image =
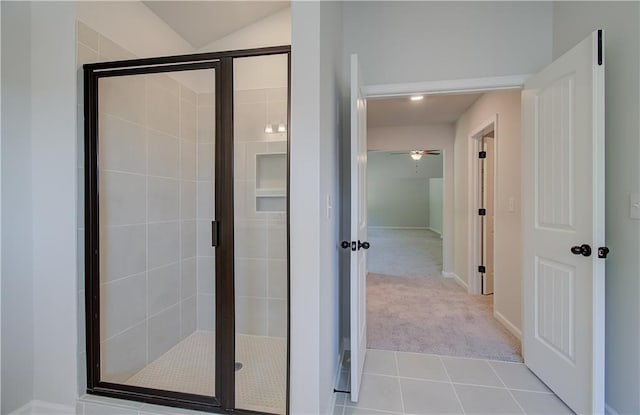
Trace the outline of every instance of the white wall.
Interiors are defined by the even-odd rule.
[[[30,3],[4,1],[1,5],[2,13],[2,121],[2,207],[2,253],[3,261],[1,270],[2,318],[1,331],[2,351],[2,413],[8,413],[22,406],[31,400],[33,395],[34,371],[33,355],[34,343],[33,323],[34,319],[32,250],[33,246],[31,211],[32,207],[31,158],[31,56],[30,52],[31,36]]]
[[[344,115],[346,110],[343,106],[343,92],[345,88],[345,65],[342,54],[343,39],[342,26],[342,5],[337,2],[321,2],[321,22],[320,37],[321,41],[320,62],[321,66],[320,125],[332,126],[326,129],[320,129],[320,189],[321,199],[320,224],[321,230],[320,241],[321,245],[320,256],[321,260],[320,277],[320,369],[320,400],[319,413],[331,413],[333,409],[334,388],[339,365],[339,285],[338,260],[342,251],[339,247],[339,180],[338,172],[340,143],[344,138],[343,131]],[[299,278],[299,275],[292,274],[292,278]]]
[[[198,52],[208,52],[265,47],[270,46],[287,45],[291,43],[291,8],[285,8],[250,25],[222,38],[212,42],[198,50]]]
[[[369,152],[367,163],[367,182],[368,190],[367,195],[368,223],[369,227],[391,227],[424,228],[430,227],[430,208],[429,197],[430,193],[429,184],[432,177],[442,177],[443,171],[443,155],[428,155],[417,161],[411,159],[408,151],[401,154],[390,152]]]
[[[432,230],[442,234],[443,230],[443,178],[431,178],[429,181],[429,228]]]
[[[77,157],[76,142],[75,5],[71,3],[42,3],[31,5],[31,76],[32,124],[31,139],[32,161],[32,195],[34,303],[34,399],[71,406],[75,404],[77,373],[77,320],[76,297],[77,289],[76,266],[77,260],[76,243]]]
[[[341,115],[343,62],[341,55],[342,27],[341,5],[337,3],[292,2],[292,11],[291,199],[291,413],[329,413],[334,396],[333,389],[338,366],[338,207],[338,151],[342,125]]]
[[[533,73],[551,60],[552,2],[546,2],[374,2],[360,2],[345,2],[345,57],[352,53],[358,53],[366,84],[399,83]]]
[[[468,253],[469,202],[468,197],[469,185],[469,167],[472,157],[477,157],[472,151],[472,142],[469,136],[483,126],[486,121],[497,114],[497,137],[495,141],[495,173],[496,177],[495,196],[495,231],[494,248],[496,253],[494,266],[495,276],[494,313],[499,314],[518,330],[521,330],[521,219],[519,202],[520,198],[520,142],[521,132],[520,91],[486,93],[480,97],[460,118],[456,124],[455,155],[455,274],[469,284]],[[508,209],[510,197],[514,200],[515,204],[513,213]]]
[[[140,1],[77,1],[77,19],[131,52],[140,58],[182,54],[194,52],[194,48],[161,19]]]
[[[292,6],[291,119],[290,166],[290,321],[291,339],[290,348],[290,408],[292,413],[317,413],[321,404],[320,391],[320,300],[319,289],[321,276],[320,271],[321,256],[320,237],[321,203],[322,195],[320,187],[320,133],[321,129],[320,110],[320,68],[320,4],[313,2],[293,2]],[[334,124],[326,123],[324,127],[331,130]]]
[[[621,414],[640,413],[640,338],[640,283],[638,277],[640,273],[640,221],[629,219],[629,193],[640,193],[640,143],[638,114],[640,110],[640,80],[638,76],[640,69],[640,7],[638,2],[608,2],[559,2],[554,4],[553,39],[553,57],[558,57],[599,27],[605,30],[605,41],[606,195],[606,244],[612,250],[606,262],[606,372],[605,379],[608,410]]]
[[[443,220],[443,233],[445,237],[443,243],[443,273],[451,273],[454,269],[453,263],[454,233],[454,216],[448,213],[454,205],[454,161],[454,128],[452,124],[435,124],[437,125],[419,126],[389,127],[373,128],[368,129],[368,149],[389,151],[396,150],[410,150],[418,148],[443,149],[444,195],[444,206],[445,214]]]

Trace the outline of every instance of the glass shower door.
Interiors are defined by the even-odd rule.
[[[85,64],[85,136],[87,393],[206,411],[229,413],[238,410],[280,414],[287,413],[288,359],[288,121],[289,47]]]
[[[288,54],[234,59],[234,155],[235,293],[236,373],[235,408],[280,414],[286,411],[288,310],[287,229],[288,189]]]
[[[98,202],[99,333],[94,346],[100,352],[98,381],[130,387],[175,392],[212,398],[216,396],[215,377],[215,254],[212,245],[212,221],[214,217],[215,87],[216,68],[203,70],[157,73],[145,73],[97,78],[98,118],[96,147]]]

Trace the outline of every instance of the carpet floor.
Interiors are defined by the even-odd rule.
[[[368,233],[368,241],[372,244],[367,255],[369,272],[378,274],[405,277],[415,277],[440,276],[442,271],[442,240],[438,234],[430,230],[418,229],[391,229],[369,228]]]
[[[522,362],[519,340],[493,317],[493,296],[471,296],[452,279],[439,277],[423,278],[406,278],[369,273],[367,281],[367,316],[368,348],[475,358],[516,362]]]

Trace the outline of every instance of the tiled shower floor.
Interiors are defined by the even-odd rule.
[[[241,335],[236,335],[236,361],[241,362],[243,366],[236,374],[236,408],[280,414],[285,414],[286,392],[286,339],[282,338]],[[179,343],[162,356],[128,379],[124,384],[150,388],[213,396],[215,388],[214,379],[214,369],[215,333],[205,331],[197,331]]]

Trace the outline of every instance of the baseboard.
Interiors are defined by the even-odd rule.
[[[433,228],[429,227],[426,228],[426,229],[431,231],[439,235],[442,240],[442,232]]]
[[[413,227],[393,226],[368,226],[368,229],[379,230],[391,230],[395,229],[400,230],[430,230],[430,228],[426,227]]]
[[[453,272],[446,272],[442,272],[443,277],[452,278],[454,279],[454,281],[464,288],[464,289],[468,291],[468,285],[466,281],[465,281],[455,273]]]
[[[32,400],[23,406],[10,413],[10,415],[50,415],[52,414],[69,415],[75,414],[75,407],[37,400]]]
[[[619,413],[614,409],[612,407],[605,403],[605,415],[619,415]]]
[[[504,316],[494,308],[494,317],[510,332],[519,340],[522,340],[522,333],[520,329],[519,329]]]

